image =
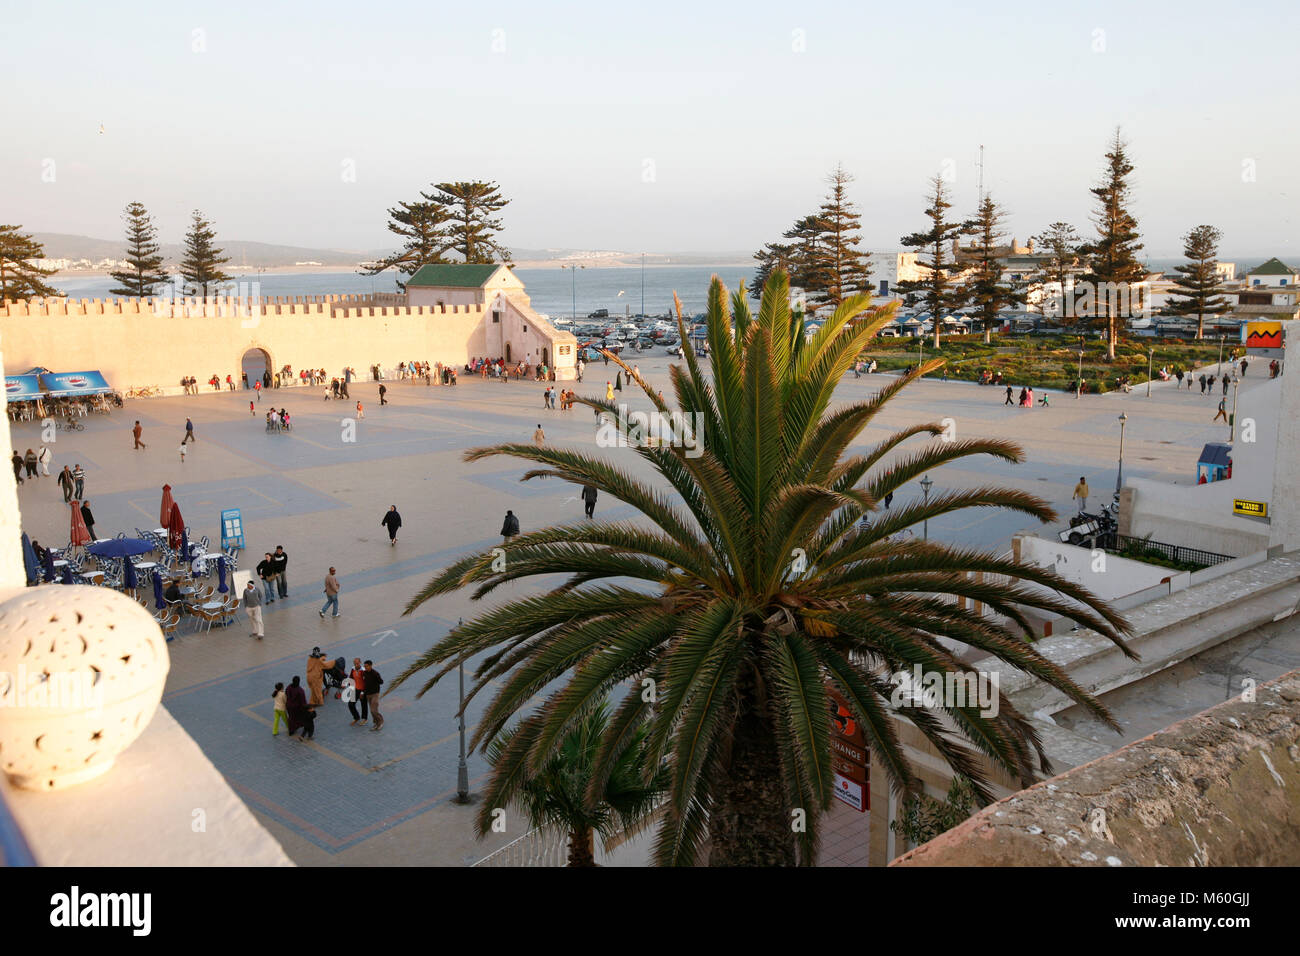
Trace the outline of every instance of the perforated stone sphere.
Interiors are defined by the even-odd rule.
[[[165,639],[157,623],[138,603],[108,588],[71,585],[50,585],[24,589],[0,602],[0,765],[16,787],[51,790],[87,781],[109,770],[116,756],[128,747],[148,725],[159,703],[170,664]]]

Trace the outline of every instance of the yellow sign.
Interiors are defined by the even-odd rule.
[[[1267,502],[1253,501],[1242,499],[1234,499],[1233,504],[1233,513],[1236,514],[1254,517],[1267,517]]]

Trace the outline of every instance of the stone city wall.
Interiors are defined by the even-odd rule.
[[[489,336],[490,306],[474,305],[413,307],[375,304],[370,296],[336,295],[252,299],[221,298],[37,300],[0,304],[0,337],[10,372],[41,366],[57,371],[101,370],[111,385],[119,389],[150,385],[179,389],[180,378],[193,375],[202,384],[213,375],[240,377],[243,357],[250,348],[266,352],[269,368],[325,368],[327,376],[341,375],[345,366],[354,367],[361,378],[368,378],[371,364],[390,369],[408,359],[462,366],[472,357],[498,354],[499,332]],[[527,331],[512,331],[514,355],[556,353],[555,342],[572,343],[571,334],[558,332],[523,304],[512,302],[511,312],[526,318]]]

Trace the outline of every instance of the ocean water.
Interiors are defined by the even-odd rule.
[[[598,309],[608,309],[611,316],[642,313],[642,269],[588,266],[574,271],[555,269],[517,269],[516,274],[524,284],[534,310],[547,316],[571,318],[575,312],[581,318]],[[674,291],[679,295],[688,314],[704,311],[711,276],[717,273],[731,291],[742,280],[751,284],[754,270],[745,264],[714,266],[647,266],[644,271],[644,310],[647,315],[666,314],[672,309]],[[260,283],[261,296],[352,294],[397,291],[390,275],[366,276],[350,272],[258,274],[254,271],[237,275],[235,280],[246,284],[251,295],[254,283]],[[107,277],[55,277],[51,281],[70,298],[106,298],[115,282]]]

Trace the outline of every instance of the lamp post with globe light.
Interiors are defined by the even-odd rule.
[[[924,503],[928,508],[928,496],[933,483],[927,474],[920,482],[923,491],[924,499]],[[923,535],[925,540],[928,540],[928,514],[923,523]]]

